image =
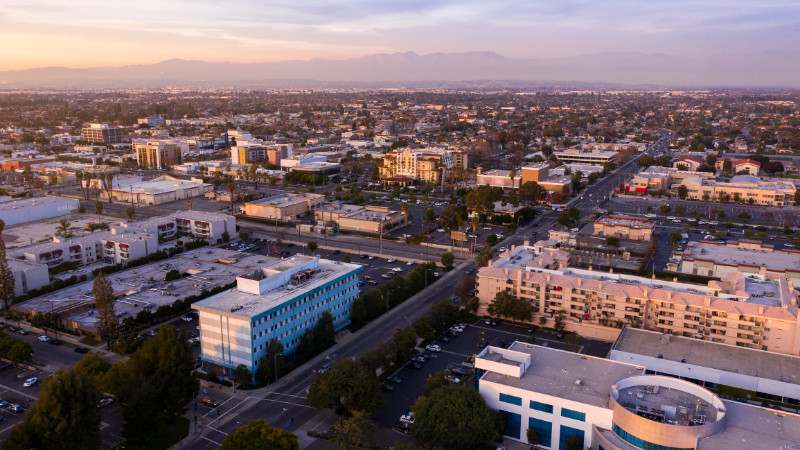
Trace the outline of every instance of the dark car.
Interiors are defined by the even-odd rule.
[[[402,383],[403,380],[399,377],[395,376],[390,376],[392,377],[388,377],[386,380],[393,383],[398,384]]]
[[[74,350],[76,353],[85,354],[89,352],[89,349],[88,349],[84,347],[76,347]]]
[[[442,335],[437,338],[437,341],[446,343],[449,342],[450,342],[450,338],[449,338],[446,336]]]
[[[528,326],[527,331],[529,334],[534,334],[537,328],[535,327],[529,327]]]
[[[456,368],[451,369],[451,373],[458,375],[462,377],[466,376],[467,372],[463,369],[459,367],[454,367]]]
[[[417,362],[410,362],[408,366],[413,369],[418,370],[422,369],[423,365]]]
[[[443,334],[448,337],[451,338],[455,338],[457,335],[457,333],[453,331],[449,330],[446,330]]]
[[[334,250],[332,253],[332,254],[336,255],[334,254],[339,254],[340,252],[340,250],[336,249],[338,250]]]
[[[194,367],[197,368],[198,368],[202,366],[202,361],[199,359],[195,359],[193,362]]]
[[[563,340],[565,336],[566,335],[562,332],[558,332],[556,335],[556,336],[559,340]]]
[[[384,391],[391,392],[395,390],[394,386],[388,383],[383,383],[380,385],[380,389]]]
[[[405,434],[409,434],[410,430],[410,426],[409,426],[408,422],[403,421],[399,421],[394,425],[394,429]]]
[[[364,254],[362,254],[361,253],[360,258],[364,259],[368,258],[368,255]]]
[[[294,246],[294,245],[293,243],[289,243],[285,246],[289,247],[289,248]]]
[[[501,320],[499,319],[492,319],[491,324],[493,326],[498,326],[501,322]]]

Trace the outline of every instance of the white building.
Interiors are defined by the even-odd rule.
[[[155,205],[178,200],[184,200],[201,195],[213,189],[213,185],[205,183],[198,179],[184,180],[164,175],[151,180],[128,184],[111,189],[111,196],[115,201],[149,205]],[[109,196],[105,191],[101,191],[101,198],[105,199]]]
[[[10,226],[33,221],[66,215],[77,210],[80,206],[79,200],[59,197],[16,198],[6,197],[0,197],[0,217],[4,222],[6,226]]]
[[[230,371],[241,365],[245,365],[252,374],[257,370],[260,358],[264,356],[269,343],[273,338],[282,343],[287,354],[294,352],[300,343],[301,337],[307,328],[315,326],[323,312],[328,312],[333,316],[334,326],[337,331],[349,325],[353,300],[359,295],[358,274],[363,266],[300,255],[285,259],[268,258],[264,265],[254,269],[250,275],[237,277],[237,287],[193,304],[192,308],[199,311],[202,357],[203,361]]]
[[[15,281],[14,295],[19,296],[27,295],[29,291],[39,289],[50,284],[48,269],[45,265],[34,264],[27,261],[7,258],[8,264]]]

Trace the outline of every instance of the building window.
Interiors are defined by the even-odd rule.
[[[627,442],[636,447],[647,450],[691,450],[682,448],[659,445],[645,441],[631,434],[620,428],[617,424],[613,424],[612,430],[620,437]]]
[[[553,406],[545,403],[535,402],[537,401],[530,401],[530,408],[536,410],[552,414],[553,412]]]
[[[567,441],[572,437],[577,437],[580,441],[580,448],[584,448],[584,431],[579,429],[572,428],[567,426],[561,425],[560,427],[559,446],[559,450],[567,450]]]
[[[504,417],[506,421],[506,435],[515,439],[519,439],[521,431],[521,415],[509,412],[503,410],[499,410]]]
[[[565,408],[561,408],[561,416],[584,422],[586,414],[581,412],[579,412]]]
[[[522,398],[500,393],[499,396],[499,401],[510,404],[518,406],[521,406],[522,402]]]
[[[529,427],[536,431],[538,440],[535,444],[546,447],[550,447],[552,438],[552,423],[550,422],[533,418],[529,418]]]

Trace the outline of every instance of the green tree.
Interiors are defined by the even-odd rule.
[[[667,214],[672,210],[671,206],[670,206],[666,204],[662,204],[659,208],[660,212],[663,214]]]
[[[244,386],[252,385],[252,377],[248,369],[244,364],[239,364],[236,368],[234,372],[234,382],[240,385],[246,385]]]
[[[307,246],[309,250],[312,254],[315,252],[318,247],[318,245],[315,240],[314,242],[313,240],[307,243]]]
[[[135,214],[135,210],[133,206],[130,206],[126,208],[126,217],[128,221],[130,221],[134,219]]]
[[[749,213],[745,211],[743,211],[738,214],[738,217],[743,220],[747,220],[751,217]]]
[[[266,354],[260,359],[256,375],[256,380],[259,384],[264,381],[276,382],[279,377],[283,375],[285,368],[284,346],[281,342],[273,338],[268,342],[266,350]]]
[[[572,218],[567,211],[562,211],[559,215],[557,219],[558,223],[562,225],[563,226],[568,228],[572,226],[574,222]]]
[[[235,432],[226,436],[221,445],[219,450],[295,450],[299,449],[296,435],[269,425],[262,419],[255,419],[250,421],[246,424],[237,428]]]
[[[425,220],[430,222],[434,220],[435,218],[435,212],[433,208],[429,207],[425,209]]]
[[[350,263],[351,262],[351,258],[349,254],[345,254],[342,258],[342,262],[346,263]]]
[[[436,389],[446,386],[451,383],[445,378],[447,374],[443,371],[440,371],[433,374],[429,374],[425,384],[422,388],[422,396],[426,397],[430,397]]]
[[[434,329],[438,332],[442,332],[452,325],[457,320],[459,309],[448,300],[442,300],[431,306],[431,318]]]
[[[462,222],[461,214],[459,213],[458,208],[454,205],[447,205],[444,209],[440,215],[440,221],[441,225],[445,230],[450,231],[458,229]]]
[[[620,238],[615,236],[607,236],[605,240],[606,245],[610,247],[619,247],[620,245]]]
[[[430,316],[424,316],[419,319],[414,328],[416,335],[424,340],[434,339],[435,334]]]
[[[415,414],[415,421],[412,427],[412,435],[438,446],[459,449],[475,448],[481,442],[494,439],[504,428],[504,419],[500,413],[488,407],[484,399],[476,390],[460,385],[448,385],[433,390],[430,395],[421,397],[412,408]]]
[[[227,189],[229,193],[230,197],[231,210],[231,214],[235,214],[234,206],[235,200],[235,183],[231,182],[227,184]]]
[[[379,410],[383,402],[378,379],[366,366],[359,361],[354,361],[346,357],[336,362],[332,369],[324,373],[317,373],[312,382],[307,396],[308,404],[317,409],[330,409],[337,410],[341,408],[351,413],[358,411],[364,411],[372,414]]]
[[[51,449],[81,450],[91,448],[99,448],[101,444],[100,429],[101,414],[97,406],[102,395],[89,376],[77,373],[72,370],[58,370],[52,377],[44,381],[38,400],[26,414],[23,422],[14,426],[8,438],[3,444],[4,449],[28,449],[32,448]]]
[[[104,207],[101,201],[99,200],[98,199],[95,203],[95,209],[97,213],[98,214],[102,215]]]
[[[9,313],[9,309],[15,297],[15,280],[7,260],[5,246],[3,239],[3,234],[5,223],[0,218],[0,300],[3,304],[5,316],[8,317]]]
[[[480,267],[486,267],[491,260],[494,255],[494,250],[491,246],[486,246],[479,251],[475,258],[476,263]]]
[[[533,311],[533,307],[530,302],[523,299],[514,298],[508,291],[498,291],[495,297],[489,305],[487,311],[490,315],[504,317],[522,321],[530,321]]]
[[[344,450],[354,450],[365,447],[370,449],[371,437],[372,431],[376,428],[376,424],[372,421],[367,413],[363,411],[355,411],[351,417],[342,419],[334,425],[335,442],[339,444],[337,449]]]
[[[181,277],[181,273],[177,270],[176,269],[172,269],[165,274],[165,276],[164,280],[167,281],[171,281],[179,279]]]
[[[324,311],[313,329],[314,352],[318,353],[330,347],[336,343],[335,334],[335,329],[332,316],[330,312]]]
[[[446,252],[441,255],[441,261],[446,270],[448,270],[452,269],[453,264],[454,260],[454,256],[451,252]]]
[[[100,272],[95,279],[93,283],[94,304],[97,311],[97,325],[101,338],[108,343],[118,327],[118,321],[115,314],[114,299],[114,292],[111,283],[106,277],[104,273]]]
[[[717,213],[717,217],[720,219],[725,219],[726,217],[726,213],[724,209],[720,209]]]
[[[95,382],[95,385],[102,388],[103,384],[103,379],[106,373],[111,369],[112,365],[95,353],[89,353],[76,363],[73,369],[76,373],[89,376],[93,378]]]
[[[527,201],[535,203],[543,200],[547,198],[547,190],[540,185],[534,181],[530,181],[523,183],[519,190],[519,199],[523,201]]]
[[[676,205],[675,212],[680,215],[681,215],[685,214],[686,210],[686,207],[683,205],[678,205],[677,207]]]
[[[531,427],[529,427],[526,432],[527,442],[532,445],[535,445],[540,444],[540,438],[535,428]]]
[[[73,236],[73,233],[70,232],[70,224],[69,220],[65,218],[61,218],[58,222],[59,225],[56,228],[56,235],[65,238],[69,238]]]
[[[559,332],[563,332],[565,328],[565,324],[564,321],[567,313],[564,309],[557,311],[555,316],[554,323],[554,329]]]
[[[675,231],[670,232],[668,236],[671,243],[674,245],[678,243],[682,240],[682,235],[679,231],[675,230]]]

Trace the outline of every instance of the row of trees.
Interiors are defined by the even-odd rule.
[[[368,322],[373,320],[404,301],[423,289],[435,280],[436,263],[428,262],[419,265],[409,272],[408,277],[396,276],[379,288],[370,291],[355,300],[353,304],[351,318],[353,328],[359,328]]]
[[[184,412],[184,407],[198,390],[198,382],[191,374],[193,369],[191,347],[187,345],[188,333],[171,327],[165,327],[128,360],[111,365],[96,354],[88,354],[71,369],[58,371],[54,376],[44,381],[39,399],[26,413],[23,421],[16,425],[3,445],[5,449],[55,448],[64,449],[100,448],[100,410],[98,406],[102,392],[111,392],[122,405],[122,415],[125,420],[123,435],[130,444],[146,446],[154,440],[163,426],[172,427]]]

